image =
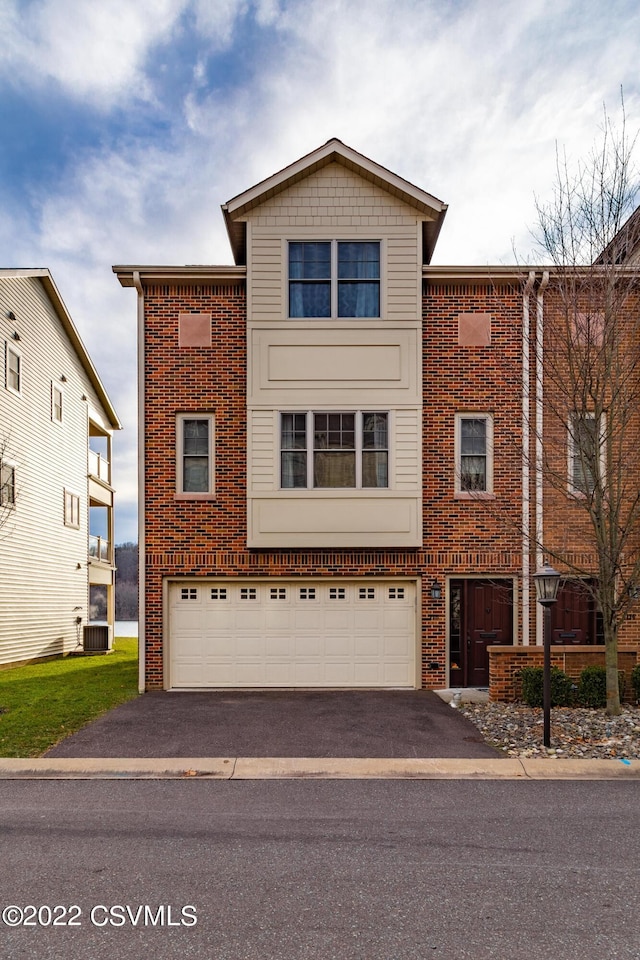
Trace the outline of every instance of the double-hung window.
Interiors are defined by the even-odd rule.
[[[61,424],[63,420],[63,392],[61,387],[54,383],[51,384],[51,417],[52,421]]]
[[[16,394],[20,394],[22,390],[22,358],[20,352],[8,342],[6,345],[6,360],[5,385],[8,390]]]
[[[293,318],[340,318],[363,317],[373,318],[380,316],[380,241],[291,241],[289,245],[289,316]]]
[[[376,411],[324,412],[282,412],[281,417],[281,487],[286,489],[297,488],[388,488],[389,439],[388,434],[388,413]]]
[[[214,489],[213,438],[213,416],[209,414],[180,414],[177,419],[177,493],[194,498],[212,496]]]
[[[569,418],[568,431],[569,473],[569,485],[571,493],[588,497],[593,493],[595,486],[595,479],[598,474],[601,464],[601,440],[598,422],[594,414],[574,414]]]
[[[492,418],[485,414],[457,414],[456,422],[456,493],[491,493],[493,485],[493,474],[492,451],[493,441]]]
[[[74,527],[76,529],[80,527],[80,496],[65,488],[64,493],[64,522],[65,526]]]
[[[0,507],[11,507],[15,505],[16,499],[16,480],[15,465],[6,461],[0,461]]]

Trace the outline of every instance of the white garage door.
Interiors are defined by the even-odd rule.
[[[169,583],[169,608],[170,687],[174,689],[206,687],[415,687],[415,621],[416,584],[405,581],[351,581],[326,579],[320,582],[275,580],[262,582],[212,580]]]

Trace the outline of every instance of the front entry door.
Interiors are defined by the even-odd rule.
[[[513,640],[513,583],[509,580],[464,579],[451,581],[450,589],[450,685],[455,686],[471,686],[486,687],[489,683],[489,661],[487,647],[498,644],[512,645]]]
[[[563,580],[560,585],[557,597],[557,601],[551,608],[552,643],[568,645],[591,644],[599,642],[598,633],[598,620],[594,600],[585,582],[577,580]]]

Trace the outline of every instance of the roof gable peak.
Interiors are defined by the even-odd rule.
[[[447,208],[445,203],[345,144],[335,136],[319,147],[228,201],[222,207],[236,263],[242,263],[246,255],[244,218],[249,211],[330,163],[337,162],[397,197],[419,212],[428,229],[430,240],[425,254],[428,263]]]

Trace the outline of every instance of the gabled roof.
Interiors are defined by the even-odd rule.
[[[45,291],[50,300],[63,328],[69,339],[97,395],[113,429],[122,429],[122,425],[102,383],[96,369],[63,301],[50,272],[47,268],[20,269],[0,268],[0,281],[4,278],[35,278],[40,280]]]
[[[322,146],[235,197],[222,206],[231,245],[236,264],[246,264],[246,223],[242,218],[252,209],[299,181],[332,162],[337,162],[407,203],[423,216],[423,257],[425,264],[430,262],[447,208],[446,204],[349,147],[334,137]]]
[[[614,237],[595,261],[596,265],[612,264],[617,265],[629,265],[637,263],[640,258],[640,208],[639,206],[628,218]]]

